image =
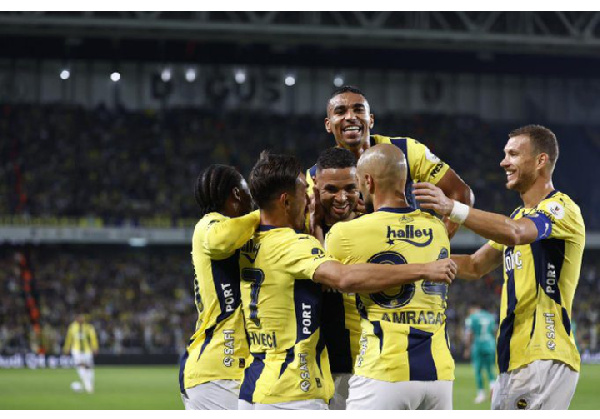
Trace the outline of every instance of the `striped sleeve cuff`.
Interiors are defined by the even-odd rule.
[[[541,212],[537,212],[530,215],[528,215],[523,218],[527,218],[533,221],[536,226],[538,233],[537,237],[535,241],[537,241],[548,238],[552,232],[552,223],[548,216]]]

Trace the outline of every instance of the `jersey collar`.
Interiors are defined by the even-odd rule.
[[[415,209],[411,207],[397,208],[386,207],[382,207],[377,210],[378,211],[390,212],[392,213],[403,214],[410,213],[415,211]]]
[[[261,224],[260,224],[257,230],[258,231],[262,232],[280,228],[290,228],[288,227],[279,227],[271,225]],[[304,233],[303,231],[294,229],[294,230],[297,234],[301,234]]]

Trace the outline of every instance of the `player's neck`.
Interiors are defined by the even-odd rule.
[[[267,225],[276,227],[281,228],[285,227],[294,228],[293,224],[289,221],[285,213],[282,213],[278,211],[268,211],[261,209],[260,212],[260,225]]]
[[[521,194],[521,198],[524,204],[524,208],[532,208],[538,205],[547,195],[551,193],[554,189],[553,183],[551,178],[538,177],[532,186],[526,191]]]
[[[373,195],[373,203],[375,211],[379,210],[381,208],[404,208],[409,207],[406,201],[404,193],[398,191],[394,191],[389,193],[381,193]]]

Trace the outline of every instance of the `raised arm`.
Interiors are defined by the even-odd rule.
[[[499,267],[502,263],[502,252],[493,248],[493,247],[486,243],[472,255],[452,255],[451,259],[455,261],[457,266],[457,272],[456,277],[464,279],[477,279]]]
[[[467,184],[459,177],[453,169],[449,168],[444,175],[438,182],[436,186],[440,188],[448,198],[455,200],[472,207],[474,204],[474,194]],[[447,228],[448,232],[449,238],[453,238],[460,225],[451,221],[448,216],[444,216],[443,221]]]
[[[204,236],[202,247],[205,253],[211,257],[216,257],[225,255],[229,255],[237,249],[244,245],[247,241],[251,239],[256,229],[260,222],[260,215],[258,210],[240,217],[228,219],[216,222],[208,228]]]
[[[321,264],[314,273],[313,280],[344,292],[362,292],[366,293],[379,292],[386,289],[414,282],[421,279],[437,282],[451,283],[456,274],[456,264],[450,259],[442,259],[431,263],[421,264],[388,265],[374,264],[357,264],[345,265],[336,261],[328,261]]]
[[[527,244],[531,243],[550,234],[551,227],[550,222],[546,223],[542,217],[538,217],[535,223],[532,219],[526,218],[515,220],[505,216],[472,208],[465,208],[463,213],[458,215],[462,215],[466,227],[483,237],[508,246]],[[445,196],[441,189],[429,183],[418,183],[413,186],[416,199],[420,202],[420,208],[431,209],[441,215],[450,216],[454,209],[456,201]]]

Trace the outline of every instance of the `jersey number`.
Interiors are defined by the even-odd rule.
[[[249,306],[250,314],[250,319],[258,328],[260,325],[260,321],[258,317],[258,301],[260,290],[260,288],[264,281],[265,277],[263,270],[252,268],[243,268],[241,274],[242,280],[246,281],[251,282],[251,291],[250,295],[251,299]]]
[[[370,294],[370,298],[381,307],[389,309],[394,309],[402,307],[408,304],[414,296],[415,292],[415,285],[412,283],[401,286],[398,292],[392,295],[382,292]],[[406,259],[399,253],[391,251],[386,251],[373,255],[366,263],[387,264],[398,265],[407,263]],[[448,285],[429,281],[423,281],[421,287],[425,294],[434,295],[439,295],[442,300],[442,304],[445,308]]]

